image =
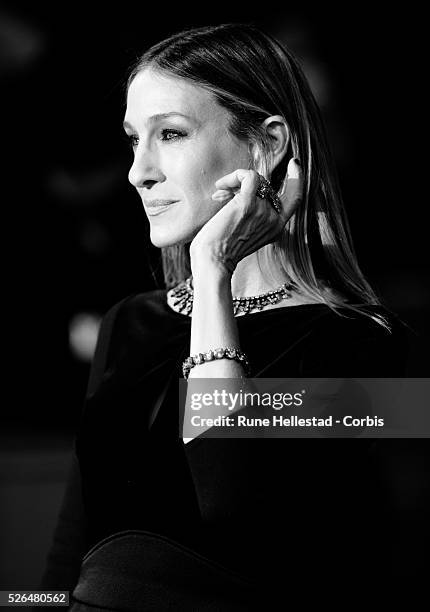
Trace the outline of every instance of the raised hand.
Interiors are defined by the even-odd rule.
[[[253,170],[238,169],[216,181],[215,185],[218,190],[211,196],[215,200],[227,203],[202,227],[190,245],[191,264],[208,260],[224,268],[231,275],[240,260],[275,240],[302,200],[303,188],[302,172],[297,162],[293,159],[288,163],[286,188],[279,196],[283,208],[279,214],[267,199],[262,199],[256,195],[260,181],[259,174]]]

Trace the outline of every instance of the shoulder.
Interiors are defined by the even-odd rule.
[[[307,342],[307,364],[311,371],[335,364],[339,375],[362,377],[372,376],[381,377],[402,376],[406,372],[412,334],[406,324],[394,313],[382,306],[366,306],[362,312],[352,311],[348,308],[341,308],[335,312],[328,307],[322,316],[314,320]]]
[[[397,337],[403,333],[405,327],[397,315],[383,306],[377,305],[365,305],[353,310],[344,306],[335,310],[328,307],[323,325],[329,325],[333,331],[363,338],[363,336],[383,338],[388,338]]]
[[[166,347],[176,335],[186,328],[183,321],[189,319],[176,313],[167,304],[165,289],[155,289],[150,291],[131,294],[111,307],[104,317],[103,324],[107,318],[111,320],[110,331],[110,351],[118,356],[135,354],[142,358],[142,351],[148,353],[150,348],[156,352],[159,347]]]
[[[134,293],[128,295],[111,306],[106,312],[102,320],[102,326],[108,326],[109,322],[113,322],[116,328],[121,327],[123,331],[136,325],[148,323],[148,317],[160,316],[165,312],[166,294],[166,290],[151,290],[146,292]]]
[[[130,294],[110,306],[102,317],[98,335],[95,357],[99,359],[101,354],[105,355],[130,337],[145,330],[150,330],[154,328],[155,319],[160,317],[164,308],[165,296],[165,290],[154,290],[146,292]]]
[[[87,394],[92,394],[98,387],[103,377],[116,369],[121,363],[121,371],[127,371],[136,362],[140,362],[148,351],[148,347],[158,345],[162,331],[166,326],[162,314],[165,307],[165,290],[153,290],[146,292],[129,294],[109,307],[103,316],[99,330],[96,347],[91,366]]]

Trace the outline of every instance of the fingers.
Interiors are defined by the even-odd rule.
[[[226,201],[232,199],[236,193],[232,190],[226,189],[219,189],[213,193],[211,197],[213,200],[222,201]]]
[[[287,180],[285,189],[279,196],[283,206],[283,212],[286,216],[287,220],[291,216],[296,208],[302,200],[303,196],[303,174],[300,166],[295,159],[290,159],[287,169]]]
[[[215,199],[219,199],[228,194],[233,195],[239,191],[245,197],[253,197],[258,187],[259,181],[258,174],[253,170],[237,169],[231,173],[217,180],[215,184],[217,191],[211,196]]]
[[[257,172],[253,170],[237,169],[231,173],[217,180],[215,184],[217,191],[212,195],[212,199],[220,201],[226,201],[230,200],[239,192],[246,200],[254,198],[259,185],[259,176]],[[286,185],[283,191],[279,196],[282,204],[282,211],[280,214],[286,223],[302,200],[303,196],[303,174],[299,164],[293,157],[289,162],[287,169],[287,178]]]

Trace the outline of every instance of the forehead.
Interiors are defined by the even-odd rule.
[[[148,68],[138,73],[129,86],[127,97],[127,109],[125,119],[132,123],[146,119],[155,114],[174,112],[179,112],[190,116],[200,121],[207,119],[220,119],[223,115],[226,119],[229,113],[217,103],[212,93],[185,79],[156,72]]]

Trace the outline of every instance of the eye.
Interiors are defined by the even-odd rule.
[[[133,135],[125,134],[124,137],[124,139],[131,148],[133,148],[137,146],[139,141],[139,139],[137,136]]]
[[[164,129],[162,131],[161,130],[162,140],[166,141],[170,141],[177,140],[186,136],[186,134],[185,133],[178,130],[172,129]]]

